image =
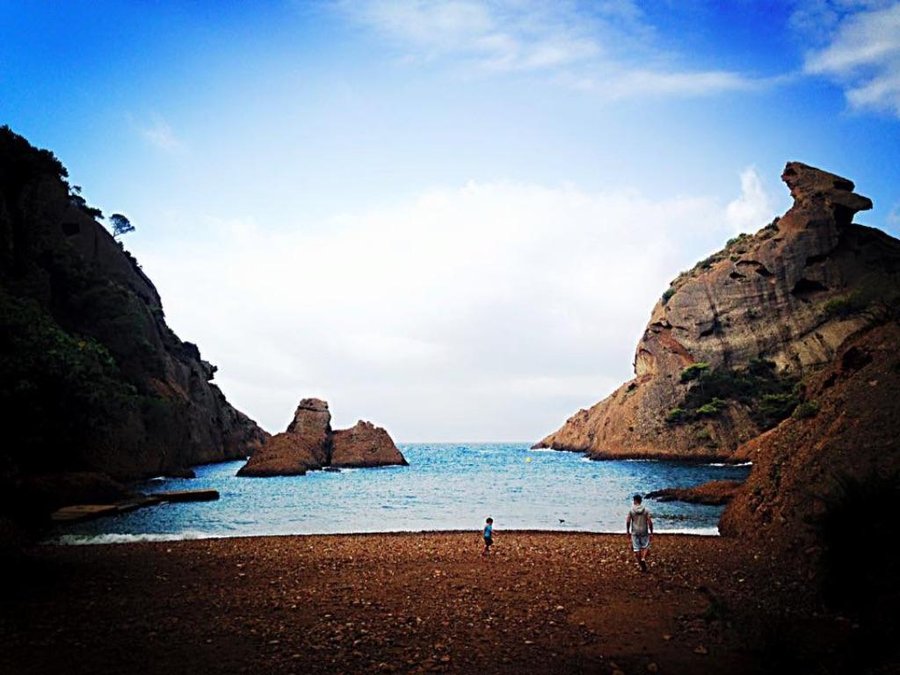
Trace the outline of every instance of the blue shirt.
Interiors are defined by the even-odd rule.
[[[487,538],[492,538],[492,524],[487,524],[484,529],[484,537]]]

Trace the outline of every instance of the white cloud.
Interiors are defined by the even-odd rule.
[[[166,152],[173,153],[180,151],[184,149],[184,144],[177,136],[169,124],[163,118],[156,116],[150,124],[138,125],[138,130],[142,138],[151,145]]]
[[[604,81],[588,80],[582,82],[593,89],[602,89],[611,98],[615,99],[639,96],[699,96],[712,95],[729,91],[745,91],[764,87],[773,80],[754,80],[734,72],[724,71],[703,71],[669,72],[646,70],[634,70],[610,78]]]
[[[399,440],[534,439],[552,430],[577,408],[595,402],[630,375],[633,350],[654,302],[676,272],[727,239],[723,206],[704,196],[652,200],[635,191],[589,193],[572,186],[472,182],[461,187],[432,189],[409,202],[335,217],[328,222],[299,224],[291,234],[275,234],[243,222],[218,222],[219,235],[190,251],[176,241],[140,255],[145,268],[159,286],[174,330],[202,346],[204,356],[221,366],[217,378],[229,398],[271,430],[284,428],[299,398],[316,394],[331,400],[336,425],[351,424],[361,416],[385,425]]]
[[[449,54],[463,57],[488,70],[527,70],[549,68],[579,61],[594,55],[599,51],[599,45],[589,36],[585,24],[575,21],[574,8],[564,1],[554,5],[526,2],[508,2],[486,3],[463,0],[447,2],[430,1],[371,0],[367,2],[350,2],[343,5],[352,16],[427,59]]]
[[[769,86],[777,80],[755,78],[734,71],[684,69],[653,48],[655,30],[643,21],[640,7],[631,0],[621,0],[590,4],[560,0],[551,3],[525,0],[500,0],[489,3],[460,0],[445,2],[434,0],[359,0],[340,4],[345,12],[362,24],[374,29],[404,49],[408,58],[432,61],[442,57],[452,58],[481,73],[512,72],[542,72],[554,74],[560,82],[612,98],[643,96],[694,96]],[[635,66],[641,62],[653,62],[653,67]]]
[[[876,10],[890,6],[895,0],[793,0],[793,9],[790,19],[790,24],[808,40],[819,45],[827,43],[837,27],[847,15],[860,11]]]
[[[726,220],[734,233],[746,232],[751,233],[756,231],[765,223],[770,221],[775,214],[773,204],[773,200],[766,191],[757,170],[752,166],[745,169],[741,174],[741,195],[726,206]]]
[[[831,78],[843,86],[847,100],[852,108],[888,112],[900,117],[900,1],[888,3],[866,3],[864,8],[855,7],[856,11],[832,12],[834,28],[827,43],[807,55],[804,72]]]

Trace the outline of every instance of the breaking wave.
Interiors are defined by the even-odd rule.
[[[85,534],[68,534],[57,537],[46,542],[47,544],[76,545],[123,544],[145,542],[159,542],[218,538],[222,536],[209,533],[193,531],[186,531],[177,533],[147,533],[139,534],[109,533],[93,535]]]

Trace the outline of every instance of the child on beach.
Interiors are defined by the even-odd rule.
[[[626,531],[630,536],[635,558],[642,571],[646,572],[648,570],[646,559],[649,553],[650,543],[650,538],[653,532],[653,524],[650,512],[642,503],[642,498],[641,494],[634,494],[633,499],[633,504],[626,518]]]
[[[484,545],[482,556],[486,556],[489,554],[489,550],[493,543],[492,532],[493,522],[493,518],[489,517],[486,520],[486,524],[483,531]]]

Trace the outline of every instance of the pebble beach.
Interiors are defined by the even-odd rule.
[[[822,612],[805,593],[806,581],[741,542],[719,537],[656,535],[647,574],[637,570],[625,535],[497,530],[492,556],[482,558],[480,532],[254,537],[86,546],[41,545],[25,551],[4,581],[5,608],[0,619],[0,673],[190,673],[480,672],[485,673],[743,673],[768,672],[784,643],[790,644],[795,656],[826,659],[852,636],[852,626]]]

